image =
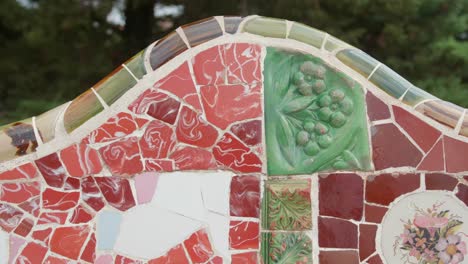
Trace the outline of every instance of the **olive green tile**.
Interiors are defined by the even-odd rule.
[[[346,49],[337,53],[336,56],[339,60],[366,78],[367,78],[374,69],[378,64],[379,62],[364,52],[360,50],[354,49]]]
[[[93,87],[102,99],[109,105],[111,105],[130,89],[138,83],[133,76],[122,66],[119,67]]]
[[[388,94],[397,99],[399,99],[407,90],[413,86],[410,82],[405,79],[385,65],[382,65],[374,72],[369,80],[377,86]]]
[[[256,17],[247,21],[243,26],[242,31],[250,33],[267,37],[280,38],[286,38],[286,32],[287,28],[286,24],[286,20],[277,19],[273,18],[260,17]]]
[[[144,58],[145,50],[143,50],[124,63],[131,72],[139,79],[140,79],[147,73],[146,70],[144,63]]]
[[[67,109],[64,115],[64,125],[67,132],[70,133],[91,118],[102,111],[104,109],[102,105],[96,96],[91,89],[89,89],[78,97],[74,99]]]
[[[349,44],[341,40],[330,35],[327,38],[327,40],[324,46],[325,50],[332,52],[338,49],[342,49],[344,48],[351,47]]]
[[[288,38],[296,40],[313,46],[320,49],[324,39],[325,35],[325,33],[316,29],[313,28],[300,23],[294,22],[291,27],[290,32]]]
[[[421,89],[414,86],[413,85],[406,93],[403,97],[402,100],[405,104],[412,106],[414,106],[421,102],[425,100],[433,99],[437,99],[438,98],[429,93]]]

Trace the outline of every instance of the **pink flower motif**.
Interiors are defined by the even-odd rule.
[[[404,244],[408,243],[412,245],[414,242],[414,240],[413,240],[416,235],[417,234],[413,234],[407,229],[405,229],[403,234],[400,235],[400,237],[402,240],[402,244]]]
[[[433,237],[434,237],[436,230],[442,228],[446,226],[449,220],[448,218],[444,217],[435,217],[428,215],[416,215],[414,221],[414,225],[421,228],[427,228],[432,238]]]
[[[417,247],[412,247],[409,253],[409,255],[414,257],[418,259],[420,258],[420,252],[415,248]]]
[[[446,238],[441,238],[435,247],[439,252],[438,256],[440,260],[443,264],[457,264],[461,263],[464,259],[464,255],[466,254],[466,246],[465,242],[462,242],[460,236],[456,235],[450,235]]]

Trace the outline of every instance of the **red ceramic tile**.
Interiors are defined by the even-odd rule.
[[[86,223],[93,219],[94,215],[94,214],[87,209],[81,205],[78,205],[73,212],[72,216],[70,220],[70,223],[77,224],[82,223]]]
[[[169,96],[168,95],[157,90],[150,88],[152,89],[148,89],[144,92],[132,103],[130,105],[128,108],[131,111],[136,114],[143,114],[147,112],[149,107],[149,106],[163,102],[169,98]]]
[[[193,263],[204,263],[210,259],[214,254],[207,234],[205,230],[201,229],[193,234],[186,240],[183,242],[186,249]]]
[[[90,263],[94,263],[96,256],[96,239],[94,234],[91,234],[91,235],[80,257],[81,260],[86,261]]]
[[[53,210],[64,211],[73,208],[77,205],[78,201],[80,198],[80,192],[62,192],[58,191],[48,188],[42,194],[42,209]]]
[[[199,53],[192,59],[193,69],[195,77],[197,84],[201,85],[205,85],[224,84],[226,76],[226,69],[224,61],[225,53],[225,49],[224,45],[220,45],[208,49]]]
[[[104,206],[105,204],[101,193],[93,177],[87,177],[82,179],[81,185],[82,191],[82,197],[83,201],[89,205],[90,207],[96,211],[100,211]]]
[[[46,243],[47,245],[50,235],[52,232],[53,231],[52,228],[45,228],[47,229],[37,230],[33,231],[32,236],[35,240],[41,241]]]
[[[28,183],[6,183],[0,185],[0,201],[18,204],[28,200],[33,197],[40,195],[40,182],[30,182]]]
[[[154,172],[170,172],[174,170],[174,162],[173,160],[153,159],[146,159],[144,162],[145,171]]]
[[[181,142],[200,147],[204,148],[211,147],[215,143],[218,136],[218,132],[213,126],[209,124],[203,119],[201,115],[197,114],[196,112],[185,106],[182,109],[180,114],[176,132],[177,136],[177,139]]]
[[[247,145],[249,146],[253,146],[261,144],[262,140],[262,121],[260,120],[250,120],[252,121],[248,121],[241,123],[236,124],[231,127],[231,132],[235,135],[243,142]]]
[[[138,126],[132,115],[128,113],[121,112],[116,115],[108,120],[102,125],[97,129],[90,133],[83,141],[83,143],[94,143],[107,142],[119,138],[123,137],[130,134],[136,130]]]
[[[373,254],[376,250],[375,238],[376,236],[377,229],[377,225],[373,225],[361,224],[359,227],[359,251],[360,259],[361,261],[367,258]]]
[[[208,264],[223,264],[223,258],[219,256],[215,256],[208,262],[206,263]]]
[[[326,218],[320,217],[318,222],[319,242],[320,247],[329,248],[358,248],[358,229],[356,225],[348,221],[332,218]]]
[[[370,258],[369,257],[368,264],[383,264],[383,263],[379,255],[377,253],[376,255]]]
[[[57,154],[54,153],[49,155],[35,161],[38,168],[46,182],[49,186],[59,188],[63,187],[65,180],[65,170],[62,165]]]
[[[320,251],[319,256],[319,263],[322,264],[359,264],[359,257],[357,251],[347,250],[343,251]]]
[[[119,255],[117,255],[114,263],[117,264],[143,264],[143,262],[141,261],[139,261],[129,258]]]
[[[66,259],[53,256],[47,256],[47,258],[46,258],[44,263],[47,264],[68,264],[70,260]]]
[[[14,233],[15,233],[23,237],[26,237],[30,232],[34,224],[34,222],[32,219],[28,218],[24,218],[16,228],[15,227]]]
[[[177,118],[179,111],[180,106],[180,102],[172,98],[168,97],[163,101],[149,105],[147,112],[148,115],[160,120],[169,124],[174,124]]]
[[[151,260],[147,263],[150,264],[162,264],[173,263],[188,264],[190,263],[186,255],[182,245],[178,245],[168,251],[165,255]]]
[[[353,174],[329,174],[331,175],[319,177],[319,215],[333,216],[346,219],[353,219],[358,221],[361,220],[363,213],[363,180],[359,175]]]
[[[123,178],[117,177],[96,177],[95,179],[103,195],[108,203],[115,208],[122,211],[126,211],[136,205],[134,197],[128,180]]]
[[[365,218],[366,222],[377,223],[381,223],[383,218],[385,215],[388,209],[389,208],[384,207],[366,204],[365,207]]]
[[[39,215],[39,219],[38,220],[37,225],[58,224],[64,224],[68,216],[68,213],[66,212],[44,212]]]
[[[72,226],[58,227],[54,232],[50,240],[50,250],[55,253],[62,256],[75,260],[77,260],[82,249],[88,236],[89,232],[89,227],[85,225],[79,226]]]
[[[178,68],[159,81],[154,85],[155,88],[167,91],[177,96],[193,107],[200,112],[202,112],[200,102],[196,88],[191,76],[189,69],[188,63],[186,61]]]
[[[257,264],[258,254],[258,252],[248,252],[244,253],[232,254],[231,260],[231,264]]]
[[[417,168],[418,170],[433,171],[445,171],[444,151],[443,150],[443,141],[441,138],[435,145],[427,154],[420,163]]]
[[[232,178],[230,189],[230,216],[249,217],[258,218],[260,209],[260,181],[258,177],[254,176],[236,176]]]
[[[429,190],[446,190],[451,191],[454,189],[458,182],[458,180],[452,176],[440,173],[428,173],[425,175],[426,189]]]
[[[64,190],[76,190],[80,189],[80,185],[81,185],[80,179],[71,177],[68,177],[65,182],[65,183],[63,187]]]
[[[112,143],[104,147],[99,150],[104,161],[108,166],[110,170],[113,175],[121,175],[126,176],[138,173],[142,171],[143,169],[142,163],[140,159],[140,152],[138,144],[138,139],[135,137],[131,137],[129,138],[125,138]]]
[[[229,84],[242,83],[246,83],[248,84],[256,82],[261,82],[261,46],[244,43],[230,43],[225,46],[225,59],[227,80]]]
[[[412,167],[416,167],[422,159],[422,154],[408,139],[405,135],[401,133],[395,125],[391,124],[383,124],[381,125],[373,126],[371,130],[372,136],[373,159],[376,170],[379,170],[392,167],[402,167],[407,166]]]
[[[20,208],[34,216],[37,217],[39,216],[40,206],[40,196],[37,196],[33,198],[18,205]]]
[[[369,117],[370,121],[382,120],[391,118],[390,117],[390,113],[388,105],[387,105],[382,101],[370,92],[367,92],[366,97],[367,112]]]
[[[412,192],[420,187],[420,178],[419,174],[403,174],[397,175],[387,174],[383,174],[378,176],[373,177],[369,177],[366,184],[366,201],[377,204],[388,205],[400,196],[406,193]]]
[[[169,157],[174,160],[175,165],[178,170],[203,170],[216,169],[217,167],[216,162],[212,153],[206,150],[197,148],[189,147],[178,147]]]
[[[226,133],[216,145],[213,149],[213,154],[217,162],[235,171],[246,173],[255,172],[261,172],[262,163],[258,156],[251,151],[251,149],[246,146],[232,135],[231,133]]]
[[[79,177],[91,174],[95,174],[99,173],[102,169],[101,162],[97,151],[91,148],[84,144],[76,144],[64,149],[60,153],[60,157],[69,175]]]
[[[43,261],[48,250],[47,248],[38,244],[33,242],[29,242],[17,258],[16,263],[22,263],[39,264],[43,263]]]
[[[445,136],[444,137],[445,159],[447,172],[454,173],[459,172],[468,171],[468,163],[466,159],[466,155],[468,152],[468,143]]]
[[[21,220],[24,213],[20,210],[10,205],[2,203],[0,203],[0,225],[4,231],[9,232],[13,231],[19,224]]]
[[[229,241],[230,249],[236,250],[249,249],[258,249],[259,245],[259,233],[260,231],[258,222],[246,221],[231,221],[230,224],[229,237]]]
[[[457,197],[468,206],[468,186],[464,185],[466,184],[458,184],[458,190],[456,194]]]
[[[175,144],[176,138],[173,129],[164,123],[155,119],[154,121],[150,122],[141,138],[140,137],[139,143],[141,150],[142,156],[145,158],[155,159],[159,159],[166,158],[168,154],[173,148]]]
[[[423,151],[428,152],[439,138],[442,133],[436,129],[412,114],[401,108],[396,106],[392,106],[395,120],[413,139],[419,146]]]
[[[205,111],[206,116],[208,121],[214,125],[224,130],[231,124],[238,121],[260,117],[262,116],[262,99],[261,83],[255,83],[257,84],[245,85],[230,85],[208,86],[204,86],[200,88],[200,94]]]
[[[14,169],[0,173],[0,181],[5,180],[11,180],[26,179],[30,179],[34,178],[38,176],[38,172],[36,168],[33,163],[29,163],[19,166]]]

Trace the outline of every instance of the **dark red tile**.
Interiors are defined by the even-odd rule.
[[[388,209],[389,208],[384,207],[366,204],[365,207],[365,220],[366,222],[377,223],[381,223]]]
[[[246,146],[232,135],[229,133],[225,133],[221,139],[216,145],[213,149],[213,154],[217,162],[235,171],[243,173],[261,172],[262,167],[262,163],[260,159],[257,155],[252,152],[250,148]]]
[[[230,216],[249,217],[258,218],[260,210],[260,181],[258,177],[254,176],[236,176],[232,178],[230,189]]]
[[[170,124],[174,124],[177,118],[180,106],[180,102],[168,96],[165,100],[150,104],[148,107],[147,114],[157,119]]]
[[[262,121],[260,120],[253,120],[245,122],[236,124],[231,127],[231,132],[235,135],[244,143],[249,146],[253,146],[261,144],[262,140]]]
[[[86,261],[90,263],[94,263],[95,262],[96,252],[96,239],[94,234],[92,234],[83,251],[80,257],[80,259]]]
[[[179,147],[170,155],[170,159],[173,159],[176,167],[179,170],[203,170],[216,169],[217,165],[214,157],[212,153],[206,150],[198,148],[188,147]]]
[[[407,166],[412,167],[416,167],[422,159],[422,154],[396,126],[392,124],[380,124],[372,127],[371,131],[372,135],[373,159],[376,170],[386,169],[392,167],[402,167]]]
[[[372,257],[368,260],[368,264],[383,264],[383,263],[379,255],[377,253],[376,255]]]
[[[134,197],[132,193],[129,181],[126,179],[118,177],[96,177],[95,179],[103,195],[108,203],[113,207],[119,210],[124,211],[128,210],[136,205]]]
[[[105,204],[101,193],[93,177],[89,177],[83,178],[81,183],[82,193],[82,197],[83,201],[89,205],[90,207],[96,211],[100,211],[104,206]]]
[[[138,126],[132,115],[128,113],[122,112],[107,120],[106,122],[97,129],[90,133],[82,142],[86,144],[91,143],[95,143],[108,142],[125,136],[130,134],[136,130]]]
[[[50,250],[55,253],[62,256],[75,260],[77,260],[82,249],[84,245],[90,231],[88,226],[84,225],[79,226],[61,227],[56,228],[50,240]]]
[[[433,171],[445,171],[444,150],[443,144],[443,140],[441,138],[435,145],[427,154],[418,166],[417,168],[418,170]]]
[[[359,257],[357,251],[347,250],[343,251],[320,251],[319,256],[319,263],[322,264],[359,264]]]
[[[260,230],[258,222],[248,221],[230,221],[229,238],[229,249],[235,250],[258,249],[259,245],[259,236]]]
[[[4,231],[9,232],[10,232],[16,228],[19,224],[21,220],[24,213],[20,210],[8,204],[2,203],[0,203],[0,226]]]
[[[168,154],[173,148],[175,144],[176,138],[173,129],[166,124],[157,120],[155,120],[150,122],[141,138],[140,137],[139,143],[141,150],[142,155],[144,158],[155,159],[160,159],[167,158]]]
[[[390,113],[388,105],[386,104],[370,92],[367,92],[366,97],[367,110],[370,121],[382,120],[391,118],[390,117]]]
[[[99,173],[102,169],[102,165],[97,151],[89,147],[85,144],[76,144],[64,149],[60,153],[60,157],[69,175],[76,177],[80,177],[91,174],[95,174]]]
[[[319,217],[318,224],[319,239],[319,243],[320,247],[329,248],[358,248],[358,229],[356,225],[348,221],[332,218],[327,218]]]
[[[377,204],[388,205],[400,196],[406,193],[412,192],[420,187],[420,174],[402,174],[398,175],[386,174],[381,175],[369,177],[366,184],[366,201]]]
[[[59,188],[63,187],[65,180],[65,170],[61,163],[57,154],[54,153],[49,155],[35,161],[38,168],[46,182],[49,186]]]
[[[459,185],[458,183],[458,190],[456,194],[457,197],[468,206],[468,186],[464,184],[460,183]]]
[[[26,237],[30,232],[34,224],[34,222],[33,220],[28,218],[24,218],[16,228],[13,232],[23,237]]]
[[[63,189],[68,191],[69,190],[76,190],[80,189],[81,182],[80,179],[71,177],[68,177],[65,182]]]
[[[193,263],[204,263],[208,261],[214,254],[207,234],[205,230],[201,229],[193,234],[187,239],[183,243]]]
[[[347,219],[361,220],[363,213],[363,180],[359,175],[353,174],[332,174],[325,176],[321,176],[319,179],[319,211],[320,215],[331,216]]]
[[[38,264],[43,263],[43,261],[48,250],[47,248],[38,244],[33,242],[29,242],[17,258],[16,263],[25,263]]]
[[[468,150],[468,143],[460,141],[450,137],[444,136],[445,159],[446,165],[446,171],[452,173],[468,171],[468,163],[466,157]]]
[[[108,166],[110,170],[113,175],[120,175],[127,176],[141,172],[143,170],[143,166],[140,157],[140,150],[138,144],[138,138],[134,137],[127,138],[121,139],[101,148],[99,151],[104,161]]]
[[[42,194],[42,209],[52,210],[65,211],[75,207],[80,199],[80,192],[63,192],[48,188]]]
[[[39,175],[38,171],[33,163],[28,163],[23,165],[19,166],[14,169],[0,173],[0,181],[5,180],[12,180],[27,179],[31,179],[37,177]]]
[[[456,178],[446,174],[438,173],[429,173],[425,175],[426,190],[446,190],[450,191],[454,190],[455,186],[457,185],[458,181]]]
[[[181,142],[203,148],[207,148],[212,146],[216,141],[218,136],[218,132],[213,126],[209,124],[203,119],[201,115],[197,114],[196,112],[185,106],[184,106],[181,111],[176,131],[177,139]]]
[[[377,230],[377,225],[373,225],[361,224],[359,227],[359,250],[360,260],[362,261],[366,259],[373,254],[376,250],[376,246],[375,241]]]
[[[10,183],[0,184],[0,201],[5,202],[13,203],[14,204],[18,204],[28,200],[33,197],[40,195],[40,182],[27,182],[25,183]]]
[[[412,114],[401,108],[396,106],[392,106],[395,120],[413,139],[419,146],[423,151],[428,152],[441,135],[441,132]]]
[[[36,217],[38,217],[40,209],[40,196],[37,196],[33,198],[18,205],[18,207],[22,209],[27,212]]]

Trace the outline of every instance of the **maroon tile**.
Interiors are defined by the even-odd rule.
[[[129,176],[141,172],[143,169],[143,165],[141,161],[140,150],[137,137],[130,137],[128,138],[123,138],[113,142],[110,144],[100,148],[99,151],[104,161],[108,166],[112,174],[115,175]]]
[[[13,232],[23,237],[26,237],[30,232],[34,224],[33,220],[28,218],[26,218],[21,221],[21,222],[16,228]]]
[[[458,183],[458,193],[457,191],[456,196],[468,206],[468,186],[460,183],[459,185]]]
[[[456,172],[468,171],[468,163],[466,157],[468,150],[468,143],[445,136],[444,137],[445,158],[446,166],[446,171],[455,173]]]
[[[251,217],[258,218],[260,209],[260,181],[258,177],[254,176],[236,176],[232,178],[230,189],[230,216],[247,217]]]
[[[320,177],[319,182],[319,209],[320,215],[333,216],[346,219],[353,219],[358,221],[361,220],[363,213],[363,180],[359,175],[353,174],[331,174],[324,177]]]
[[[402,166],[416,167],[422,159],[422,154],[409,140],[404,134],[402,134],[396,126],[392,124],[380,124],[382,125],[373,126],[371,130],[372,136],[373,159],[376,170],[379,170],[392,167],[404,167]]]
[[[361,261],[367,258],[373,254],[375,252],[376,248],[375,240],[377,229],[377,225],[360,224],[359,229],[359,251],[360,259]]]
[[[19,225],[21,220],[24,213],[20,210],[8,204],[4,203],[0,203],[0,226],[3,230],[7,232],[11,232],[13,230]]]
[[[179,110],[180,106],[180,102],[170,97],[167,97],[166,99],[149,105],[148,107],[147,114],[157,119],[170,124],[174,124],[176,120]]]
[[[390,113],[388,105],[387,105],[382,101],[370,92],[367,92],[366,97],[367,110],[370,121],[373,121],[386,119],[390,118]]]
[[[66,175],[65,174],[65,170],[61,163],[57,154],[54,153],[49,155],[35,161],[38,168],[45,180],[48,185],[52,187],[61,188],[64,184]]]
[[[332,218],[327,218],[319,217],[318,225],[319,239],[319,246],[327,248],[358,248],[358,233],[357,226],[349,221]]]
[[[443,141],[444,140],[440,139],[424,158],[418,166],[417,168],[418,170],[433,171],[445,171],[444,150],[443,145]]]
[[[231,132],[244,142],[246,145],[250,146],[254,146],[260,144],[262,140],[262,121],[260,120],[251,120],[253,121],[249,121],[233,125],[231,128]]]
[[[384,207],[366,204],[365,207],[365,220],[366,222],[377,223],[381,223],[383,218],[385,215],[388,209],[389,208]]]
[[[455,187],[457,185],[458,181],[457,179],[449,175],[440,173],[430,173],[425,175],[426,189],[429,190],[447,190],[452,191]]]
[[[359,264],[359,260],[358,251],[347,250],[345,251],[320,251],[319,256],[319,263],[322,264]]]
[[[393,111],[396,122],[410,135],[423,151],[428,152],[440,136],[441,132],[412,114],[401,108],[393,105]]]
[[[90,176],[82,179],[81,185],[82,191],[82,197],[83,201],[87,203],[90,207],[96,211],[100,211],[105,205],[105,203],[101,193],[94,179],[95,178]]]
[[[383,264],[383,263],[379,255],[377,253],[376,255],[372,257],[368,260],[368,264]]]
[[[369,177],[366,184],[366,201],[370,202],[384,205],[388,205],[401,195],[415,190],[420,187],[420,178],[419,174],[403,174],[397,175],[387,174],[383,174],[373,177]]]
[[[94,177],[103,195],[109,204],[110,205],[119,210],[124,211],[128,210],[136,205],[134,197],[128,180],[120,177]]]

